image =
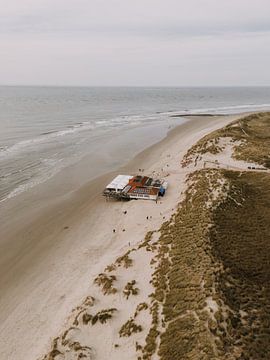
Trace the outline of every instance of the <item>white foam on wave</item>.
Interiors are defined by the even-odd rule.
[[[87,121],[72,125],[64,129],[58,130],[54,130],[45,132],[34,138],[23,140],[8,147],[7,146],[0,148],[0,156],[6,156],[13,153],[25,150],[26,151],[31,148],[35,145],[40,144],[45,144],[50,141],[54,139],[61,138],[67,136],[71,136],[78,133],[91,130],[95,130],[97,128],[111,128],[128,125],[139,125],[144,122],[150,122],[155,121],[161,116],[153,115],[126,115],[104,120],[98,120],[94,122],[87,122]]]
[[[227,113],[236,113],[239,111],[257,110],[270,108],[270,104],[244,104],[240,105],[236,105],[219,107],[215,107],[191,109],[176,111],[161,112],[153,114],[136,114],[119,116],[114,118],[103,120],[97,120],[93,122],[84,121],[74,125],[69,126],[64,129],[45,132],[34,138],[23,140],[10,146],[4,146],[0,147],[0,157],[11,154],[11,153],[21,151],[24,149],[26,150],[36,144],[45,144],[51,140],[67,136],[71,136],[77,133],[85,131],[93,130],[97,128],[112,128],[122,126],[136,126],[142,124],[156,122],[154,121],[165,119],[169,116],[176,115],[201,114],[210,112],[218,114],[225,111]]]
[[[164,112],[163,113],[155,114],[151,114],[131,115],[125,115],[118,117],[113,118],[107,121],[106,123],[108,127],[115,127],[121,125],[125,126],[127,125],[131,126],[154,122],[167,118],[167,114],[168,113]]]
[[[54,130],[43,133],[38,136],[37,137],[21,141],[12,145],[8,147],[3,147],[0,151],[0,156],[4,156],[14,152],[21,151],[30,147],[37,144],[45,144],[51,140],[68,135],[71,135],[80,132],[88,130],[92,130],[96,127],[91,123],[87,122],[83,122],[85,123],[76,124],[62,130]]]
[[[59,159],[55,160],[51,159],[42,159],[41,162],[46,165],[48,165],[42,170],[44,171],[40,171],[39,175],[27,180],[27,181],[17,186],[12,190],[4,197],[0,200],[0,203],[12,198],[40,184],[45,182],[51,178],[59,172],[65,166],[63,160],[65,159]]]

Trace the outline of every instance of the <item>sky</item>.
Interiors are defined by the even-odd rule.
[[[11,85],[134,86],[270,86],[270,0],[138,0],[134,1],[118,0],[0,0],[0,85]]]

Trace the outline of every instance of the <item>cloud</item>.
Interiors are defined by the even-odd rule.
[[[110,85],[185,85],[260,84],[270,84],[270,75],[267,64],[270,59],[270,25],[269,20],[270,4],[268,0],[230,0],[219,2],[215,0],[166,0],[138,0],[132,3],[124,0],[9,0],[5,6],[0,7],[0,36],[1,46],[0,69],[0,82],[5,83]]]
[[[219,2],[212,0],[196,0],[182,1],[169,0],[165,1],[157,0],[137,0],[134,4],[121,0],[110,0],[110,2],[101,0],[65,0],[48,1],[36,0],[10,0],[9,6],[0,8],[0,24],[2,33],[15,32],[30,32],[37,33],[50,32],[61,33],[65,32],[74,33],[86,32],[148,35],[159,34],[183,35],[218,33],[228,31],[252,32],[269,31],[270,27],[268,12],[270,8],[268,1],[262,0],[257,1],[229,0],[225,2]]]

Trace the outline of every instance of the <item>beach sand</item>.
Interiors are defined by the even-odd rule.
[[[95,277],[117,258],[140,243],[147,232],[159,229],[162,223],[170,218],[177,206],[186,187],[185,179],[191,168],[181,168],[180,163],[183,156],[190,147],[204,135],[227,124],[241,115],[228,116],[190,117],[187,122],[170,131],[165,139],[145,150],[119,170],[105,175],[88,183],[77,191],[48,202],[47,207],[40,209],[38,201],[28,207],[27,198],[22,196],[15,213],[11,203],[10,209],[5,209],[1,234],[0,269],[1,273],[0,284],[1,297],[0,302],[0,349],[1,359],[14,360],[34,360],[47,352],[52,338],[58,335],[72,311],[83,299],[97,290],[92,290]],[[156,203],[151,201],[107,202],[101,197],[101,191],[113,176],[118,173],[136,174],[139,168],[144,170],[144,175],[154,175],[168,179],[169,187],[165,197]],[[142,272],[139,277],[141,284],[149,282],[148,278],[151,274],[143,272],[145,256],[137,261],[137,266],[134,271]],[[151,289],[145,285],[145,291],[140,296],[141,303]],[[111,354],[105,351],[98,359],[106,359]],[[126,359],[130,358],[131,353],[127,352]],[[38,192],[41,188],[37,187],[34,191]],[[41,195],[46,198],[46,192]]]

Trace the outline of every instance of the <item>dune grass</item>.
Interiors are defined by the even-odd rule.
[[[162,320],[164,330],[160,336],[160,345],[158,351],[161,360],[182,359],[220,359],[270,359],[270,353],[270,202],[270,175],[265,173],[251,172],[242,173],[235,171],[209,169],[195,172],[189,178],[190,183],[184,200],[170,222],[163,225],[160,230],[160,262],[153,278],[153,284],[156,290],[153,296],[163,307]],[[167,260],[167,264],[162,259]]]
[[[231,183],[230,191],[225,202],[219,205],[213,215],[214,225],[210,231],[210,236],[213,254],[224,265],[224,272],[220,273],[217,282],[217,290],[221,299],[231,310],[226,320],[227,328],[227,335],[224,340],[231,337],[233,345],[241,346],[241,359],[270,359],[270,230],[270,175],[252,172],[240,174],[236,172],[225,171],[224,175]]]
[[[84,313],[82,317],[82,321],[84,325],[88,325],[86,324],[90,323],[93,325],[94,325],[98,322],[102,323],[100,324],[105,324],[108,320],[112,318],[114,312],[118,310],[115,308],[111,308],[109,309],[105,309],[100,311],[94,315],[92,315],[88,313]]]
[[[105,295],[115,294],[117,291],[117,290],[113,285],[116,280],[116,276],[114,275],[108,275],[104,273],[101,273],[95,278],[94,283],[101,287],[102,291],[104,294]]]
[[[134,320],[135,319],[131,319],[122,325],[122,326],[119,331],[119,336],[122,337],[130,337],[132,334],[140,332],[143,330],[141,325],[136,324]]]
[[[253,162],[270,169],[270,112],[265,113],[259,113],[250,115],[235,121],[221,129],[213,132],[204,137],[193,146],[192,146],[184,157],[182,163],[183,166],[190,164],[193,160],[207,152],[214,154],[219,153],[222,149],[219,145],[219,138],[231,138],[233,142],[240,142],[236,144],[235,143],[233,157],[238,160],[243,160],[249,162]]]
[[[145,340],[145,346],[141,348],[141,353],[142,355],[138,357],[138,360],[151,360],[153,355],[156,351],[158,346],[157,342],[157,338],[159,335],[158,327],[159,323],[159,317],[158,312],[159,314],[159,305],[157,301],[153,301],[153,302],[150,308],[150,312],[152,317],[152,323]]]
[[[206,206],[212,194],[207,191],[209,184],[218,187],[220,174],[215,170],[202,170],[191,175],[189,179],[191,183],[186,193],[185,199],[169,223],[162,225],[160,242],[166,247],[169,243],[169,255],[170,263],[162,265],[159,269],[161,273],[159,277],[163,276],[165,281],[156,283],[158,298],[163,304],[163,321],[165,330],[161,335],[161,340],[158,354],[162,360],[181,359],[217,359],[220,355],[211,335],[208,324],[211,317],[205,310],[207,297],[214,294],[214,274],[218,267],[211,257],[208,231],[211,220],[211,210]],[[163,289],[164,297],[158,296]],[[164,258],[168,260],[165,249]]]
[[[126,254],[118,258],[117,259],[115,263],[119,266],[123,266],[124,268],[128,268],[132,266],[133,262],[133,261],[130,257],[129,255],[131,251],[128,251]]]
[[[128,299],[130,295],[138,295],[139,291],[139,290],[136,286],[135,288],[136,282],[137,281],[133,280],[132,281],[127,283],[124,288],[123,293],[126,298],[127,299]]]

